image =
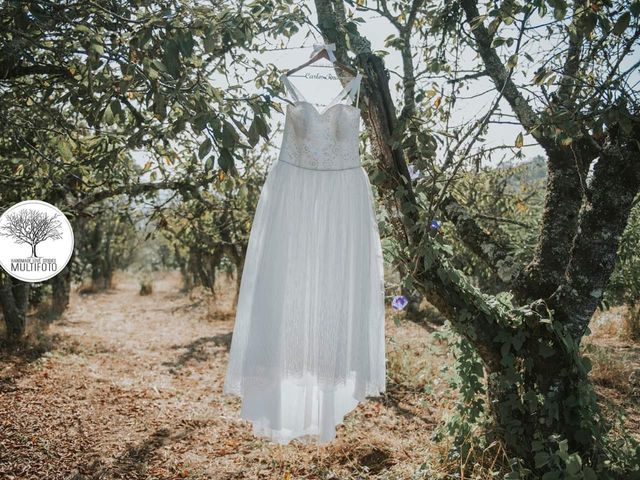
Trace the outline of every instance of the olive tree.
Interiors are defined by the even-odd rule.
[[[147,195],[167,189],[186,193],[216,180],[216,168],[231,172],[246,150],[268,134],[267,123],[271,102],[269,96],[249,94],[243,80],[251,76],[260,85],[277,75],[243,53],[264,35],[288,34],[305,20],[300,8],[260,0],[247,5],[226,1],[210,3],[188,0],[86,2],[79,0],[9,0],[0,4],[0,211],[25,198],[36,198],[56,204],[76,222],[93,205],[111,197]],[[1,300],[9,333],[18,338],[23,335],[29,285],[3,277],[0,281]],[[64,306],[69,284],[63,280],[58,302]],[[181,146],[196,139],[201,146],[188,153]],[[233,66],[242,66],[246,76],[228,76]],[[147,160],[142,167],[136,160],[138,152],[144,152]],[[54,287],[63,276],[53,278]]]
[[[316,0],[319,27],[328,41],[337,43],[337,57],[349,62],[348,52],[356,54],[353,62],[365,73],[363,117],[378,166],[372,176],[387,205],[394,206],[392,220],[400,257],[406,265],[407,281],[439,309],[472,347],[486,371],[487,405],[496,432],[510,454],[522,459],[527,469],[547,478],[560,478],[559,469],[586,478],[605,478],[606,426],[587,377],[590,362],[581,356],[578,348],[613,270],[619,242],[640,185],[639,143],[640,120],[634,74],[638,62],[631,56],[640,35],[638,2],[552,1],[482,3],[471,0],[437,3],[421,1],[361,1],[351,6],[339,0]],[[508,243],[494,237],[465,203],[464,194],[453,188],[460,173],[488,154],[481,141],[492,122],[513,121],[546,152],[548,173],[545,199],[534,255],[528,263],[507,281],[504,295],[492,295],[474,285],[452,265],[449,244],[433,231],[431,221],[440,218],[447,220],[472,252],[496,271],[513,261]],[[355,11],[372,11],[386,18],[398,33],[388,40],[388,46],[399,51],[402,59],[400,107],[394,103],[383,56],[373,51],[367,38],[358,31],[362,20]],[[450,125],[442,106],[456,99],[458,85],[488,78],[494,97],[475,120],[461,126]],[[464,49],[474,65],[463,72],[457,54]],[[452,89],[435,91],[429,77],[441,77]],[[428,173],[414,183],[407,164]],[[521,148],[525,137],[520,134],[510,147]]]

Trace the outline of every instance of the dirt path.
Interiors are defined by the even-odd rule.
[[[422,328],[404,321],[401,328],[388,321],[388,358],[410,382],[390,382],[386,397],[364,403],[348,416],[334,443],[321,448],[293,444],[280,448],[252,436],[250,425],[238,419],[239,400],[221,394],[233,321],[230,298],[224,296],[213,305],[205,297],[197,299],[178,293],[178,276],[172,273],[156,279],[152,296],[139,296],[136,280],[123,274],[112,292],[85,296],[74,295],[67,315],[47,329],[53,348],[27,365],[9,360],[0,362],[0,479],[139,479],[199,478],[224,479],[370,478],[409,479],[425,458],[431,432],[438,419],[438,401],[423,402],[421,378],[441,365],[415,365],[410,359],[424,354],[428,337]]]

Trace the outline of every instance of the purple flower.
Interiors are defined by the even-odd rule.
[[[436,231],[440,229],[441,225],[441,223],[439,220],[435,220],[435,219],[431,221],[430,226],[431,230],[432,230]]]
[[[418,178],[422,175],[421,171],[416,169],[413,165],[409,165],[407,166],[409,174],[411,180],[414,180]]]
[[[401,295],[399,296],[394,296],[391,303],[392,309],[396,311],[400,311],[404,309],[408,304],[408,300],[405,296]]]

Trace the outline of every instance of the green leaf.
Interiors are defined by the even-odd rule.
[[[518,54],[514,54],[510,56],[507,62],[507,67],[510,69],[512,69],[516,67],[518,62]]]
[[[122,111],[120,102],[116,99],[115,98],[111,101],[110,106],[111,110],[114,114],[118,114]]]
[[[521,133],[519,133],[516,138],[515,143],[515,147],[520,148],[522,148],[524,144],[523,134]]]
[[[550,346],[545,343],[541,343],[539,346],[539,354],[544,358],[549,358],[554,355],[556,354],[556,352],[554,348]]]
[[[256,123],[256,128],[258,132],[265,140],[269,140],[269,127],[261,116],[257,116],[253,119]]]
[[[174,40],[170,40],[166,42],[163,58],[163,63],[166,67],[166,69],[170,75],[177,79],[180,75],[180,62],[178,44]]]
[[[157,59],[154,59],[151,63],[152,66],[157,70],[163,72],[167,72],[167,70],[166,66],[162,62]]]
[[[505,39],[501,37],[495,36],[492,42],[492,46],[494,47],[498,47],[504,44],[505,43]]]
[[[551,472],[547,472],[541,477],[542,479],[543,480],[559,480],[561,477],[561,473],[557,471],[549,471]]]
[[[210,138],[207,137],[200,146],[198,151],[198,155],[200,159],[204,159],[206,156],[210,151],[212,147],[212,143],[210,139]]]
[[[180,32],[178,43],[180,51],[184,57],[188,57],[192,55],[195,44],[195,42],[191,34],[188,30],[185,30]]]
[[[550,456],[547,452],[541,451],[536,453],[534,458],[535,466],[536,468],[540,468],[548,464],[550,460]]]
[[[63,159],[68,162],[72,161],[73,159],[73,154],[71,149],[69,145],[66,141],[62,140],[57,144],[58,151]]]
[[[583,20],[583,31],[584,35],[588,37],[589,35],[594,29],[597,23],[597,15],[591,11],[587,11],[584,15]]]
[[[516,351],[519,351],[522,347],[524,343],[525,339],[524,331],[520,330],[513,336],[512,343]]]
[[[591,467],[587,466],[585,466],[583,470],[583,474],[584,480],[597,480],[597,476],[595,472]]]
[[[558,4],[554,10],[554,18],[559,21],[561,21],[566,17],[567,9],[566,4],[564,1],[560,1],[556,3]]]
[[[584,357],[581,359],[583,366],[583,368],[588,372],[592,370],[593,365],[591,359],[588,357]]]
[[[573,453],[567,458],[566,462],[566,466],[567,472],[571,475],[575,475],[579,473],[582,467],[582,461],[580,455],[577,453]]]
[[[110,105],[108,105],[103,114],[102,119],[106,124],[111,125],[114,123],[115,117]]]
[[[238,134],[234,128],[226,119],[223,123],[222,138],[222,145],[226,148],[233,148],[236,144],[238,140]]]
[[[220,167],[224,172],[228,173],[232,170],[234,165],[234,161],[232,156],[229,150],[222,148],[219,156],[218,163]]]
[[[253,147],[257,144],[259,139],[259,135],[256,124],[256,118],[255,116],[249,128],[247,133],[247,137],[249,144]]]
[[[501,18],[497,17],[489,23],[487,29],[490,35],[493,35],[497,31],[499,26],[501,23]]]
[[[562,439],[558,444],[559,448],[557,453],[559,457],[565,460],[569,457],[568,452],[568,440],[566,439]]]
[[[534,75],[533,79],[533,83],[537,85],[541,85],[548,73],[548,71],[543,69],[542,69]]]
[[[92,42],[89,47],[88,51],[90,52],[88,53],[94,52],[99,55],[102,55],[104,52],[104,46],[101,44],[96,42]]]
[[[630,23],[631,16],[630,12],[626,12],[620,16],[616,22],[613,29],[613,33],[618,36],[622,35]]]
[[[218,45],[217,44],[217,39],[215,36],[211,34],[207,34],[204,38],[203,43],[204,49],[206,53],[213,53],[216,49]]]

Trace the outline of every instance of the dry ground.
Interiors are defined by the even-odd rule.
[[[424,460],[432,429],[439,419],[440,403],[435,397],[426,402],[421,387],[433,379],[445,357],[425,365],[414,360],[422,357],[429,338],[422,327],[403,321],[400,327],[388,321],[388,357],[401,379],[389,383],[387,396],[362,403],[345,421],[335,442],[321,448],[292,444],[281,448],[252,436],[250,424],[238,419],[239,399],[221,393],[233,323],[231,295],[218,295],[218,300],[178,293],[179,277],[169,273],[156,280],[152,296],[138,296],[139,285],[132,276],[120,275],[115,290],[93,295],[73,295],[71,305],[64,317],[47,328],[46,334],[51,340],[51,349],[29,362],[17,357],[0,359],[0,478],[48,479],[139,478],[247,479],[348,478],[409,478]]]
[[[114,291],[92,295],[73,295],[70,308],[63,318],[48,327],[40,341],[50,344],[44,353],[0,356],[0,479],[216,479],[411,479],[431,452],[444,448],[431,440],[432,432],[452,402],[445,380],[450,362],[445,345],[429,330],[407,321],[387,321],[387,354],[389,375],[386,396],[364,402],[346,418],[335,441],[323,448],[293,443],[282,448],[252,436],[250,425],[238,418],[239,399],[221,394],[233,321],[233,299],[225,288],[215,301],[203,294],[179,294],[179,277],[173,273],[157,276],[152,296],[139,296],[139,283],[132,276],[120,274]],[[615,339],[607,329],[596,340],[593,352],[598,390],[629,412],[628,426],[640,419],[636,393],[627,373],[640,366],[640,351]]]

